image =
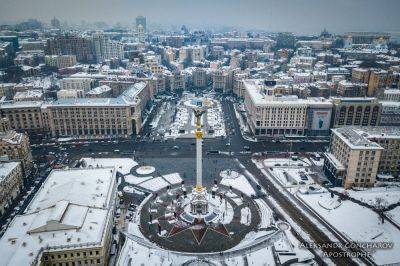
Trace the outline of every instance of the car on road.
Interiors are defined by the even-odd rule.
[[[179,150],[180,149],[179,146],[173,146],[172,149],[175,150]]]
[[[230,143],[226,143],[226,146],[230,146],[231,144]]]
[[[219,151],[217,150],[210,150],[205,153],[207,154],[219,154]]]
[[[245,146],[243,147],[245,151],[249,151],[250,149],[250,147],[249,146]]]

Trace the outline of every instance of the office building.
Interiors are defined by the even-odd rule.
[[[325,153],[325,159],[323,168],[326,175],[334,185],[343,186],[344,188],[357,187],[372,187],[375,182],[382,153],[384,149],[378,144],[370,140],[360,131],[351,127],[341,127],[343,128],[332,129],[331,142],[330,141],[329,151]]]
[[[354,125],[357,126],[376,126],[379,124],[381,111],[382,107],[379,101],[375,98],[355,97],[341,98],[337,97],[333,97],[332,100],[333,104],[333,108],[332,127],[338,127]]]
[[[292,95],[287,96],[283,96],[274,92],[274,88],[266,85],[264,80],[244,80],[244,102],[247,115],[247,121],[254,136],[258,138],[262,138],[299,137],[309,135],[324,135],[328,134],[332,110],[332,103],[325,99],[321,98],[300,99],[296,96]]]

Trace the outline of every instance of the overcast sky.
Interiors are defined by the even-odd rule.
[[[222,26],[228,26],[276,31],[290,31],[298,33],[319,33],[324,27],[333,32],[356,31],[400,31],[400,0],[197,0],[80,0],[0,0],[0,22],[14,22],[29,18],[33,18],[48,22],[54,15],[62,21],[79,23],[83,20],[91,22],[96,21],[132,23],[138,14],[146,16],[149,22],[165,25],[173,24],[178,25],[184,24],[192,27],[211,26],[215,25]]]

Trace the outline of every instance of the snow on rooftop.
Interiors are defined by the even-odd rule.
[[[35,196],[25,212],[21,215],[16,216],[0,240],[0,256],[2,265],[27,265],[36,264],[43,251],[47,249],[73,249],[78,247],[91,245],[100,246],[103,241],[106,225],[112,212],[111,206],[115,188],[115,170],[111,168],[100,168],[96,169],[85,169],[53,170],[45,182]]]
[[[22,140],[24,135],[23,133],[19,133],[13,130],[10,130],[10,131],[2,133],[0,133],[0,141],[3,141],[9,144],[20,144]]]
[[[85,94],[93,95],[102,94],[102,93],[107,92],[112,90],[109,86],[105,85],[101,85],[103,86],[99,86],[94,88]]]
[[[259,106],[272,105],[289,105],[304,106],[316,104],[321,105],[331,106],[333,104],[328,100],[323,99],[325,98],[316,97],[312,97],[305,99],[301,99],[294,95],[275,95],[271,92],[275,89],[272,87],[268,87],[264,84],[264,80],[258,79],[248,79],[244,81],[244,86],[247,93],[251,99],[254,104]],[[283,85],[279,85],[280,87]]]
[[[0,182],[14,170],[20,163],[21,162],[0,162]]]
[[[41,98],[43,96],[43,92],[40,90],[26,90],[28,91],[24,91],[16,92],[16,93],[14,97],[14,100],[29,98]]]
[[[67,201],[74,204],[99,208],[105,208],[108,204],[111,192],[109,191],[115,179],[115,173],[114,168],[107,168],[81,169],[71,169],[67,171],[63,170],[53,170],[48,177],[45,183],[41,187],[30,204],[28,206],[26,212],[28,213],[42,210],[50,207],[60,201]]]
[[[338,128],[332,129],[332,132],[348,145],[350,147],[353,149],[374,149],[379,150],[383,149],[381,146],[374,142],[370,141],[367,137],[368,137],[368,133],[358,130],[354,127],[341,127],[343,128]]]

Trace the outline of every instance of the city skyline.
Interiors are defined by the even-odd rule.
[[[162,27],[178,26],[184,24],[192,28],[209,29],[228,27],[244,30],[285,31],[301,34],[313,34],[319,32],[326,27],[330,32],[341,33],[348,31],[379,31],[396,32],[400,26],[400,22],[396,19],[396,11],[400,6],[400,2],[392,0],[377,1],[367,0],[346,1],[342,0],[336,1],[298,0],[292,1],[288,0],[280,1],[273,0],[263,1],[258,0],[246,1],[228,1],[224,0],[216,2],[208,0],[189,4],[179,0],[166,2],[157,0],[153,0],[149,2],[120,0],[111,2],[102,0],[96,1],[96,9],[93,11],[93,0],[79,1],[74,0],[66,2],[57,0],[41,0],[33,2],[24,0],[1,0],[0,23],[13,23],[31,18],[49,22],[54,15],[61,20],[70,23],[78,24],[83,21],[92,22],[103,21],[110,24],[121,23],[125,25],[133,24],[137,15],[147,16],[150,25]]]

